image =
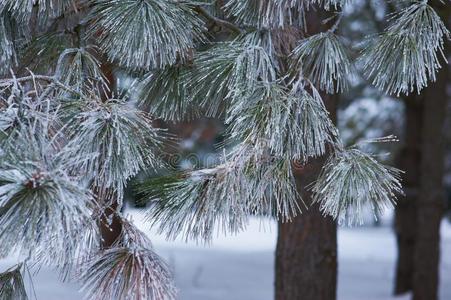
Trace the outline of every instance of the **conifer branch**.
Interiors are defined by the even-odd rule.
[[[29,300],[26,290],[24,282],[21,271],[24,265],[21,264],[9,269],[2,273],[0,273],[0,299]]]
[[[194,10],[206,19],[211,22],[217,25],[230,30],[231,31],[236,33],[239,34],[243,33],[243,30],[239,27],[233,23],[216,17],[210,14],[207,10],[200,6],[196,6],[195,5]]]

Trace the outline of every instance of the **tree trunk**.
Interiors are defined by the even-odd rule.
[[[317,205],[313,205],[305,212],[288,223],[279,223],[276,256],[275,300],[332,300],[336,299],[337,269],[337,246],[336,223],[330,217],[326,217],[321,214]],[[313,160],[304,168],[295,168],[295,174],[298,190],[303,200],[308,206],[311,202],[311,193],[306,189],[307,185],[316,179],[326,158],[321,159]],[[335,118],[337,96],[327,96],[323,98],[331,113],[331,117]]]
[[[113,245],[118,239],[121,234],[122,230],[122,222],[121,218],[117,215],[118,205],[118,201],[116,200],[112,201],[112,199],[102,199],[104,198],[98,194],[98,200],[101,201],[101,206],[106,205],[104,204],[109,202],[112,204],[109,206],[104,208],[103,214],[99,222],[100,231],[101,235],[101,249],[107,249],[113,246]],[[105,90],[103,96],[103,101],[107,101],[109,98],[114,97],[114,93],[116,86],[116,79],[114,74],[113,65],[109,63],[107,59],[103,56],[98,59],[102,62],[101,67],[102,72],[107,81],[108,87],[109,90]],[[115,197],[115,193],[111,191],[110,198]]]
[[[101,249],[107,249],[113,246],[113,245],[118,239],[121,234],[122,230],[122,222],[121,218],[117,214],[117,210],[118,202],[114,201],[112,205],[104,210],[104,213],[101,219],[99,224],[102,241],[101,239]]]
[[[395,294],[399,294],[409,291],[413,291],[413,300],[433,300],[438,298],[440,242],[440,224],[444,208],[443,170],[444,166],[443,133],[445,119],[447,99],[447,80],[450,66],[445,64],[443,68],[439,73],[436,82],[431,84],[418,96],[411,96],[406,99],[406,148],[401,153],[398,166],[406,171],[403,182],[407,197],[400,199],[396,212],[395,226],[398,245],[398,259],[396,271]],[[438,1],[431,1],[430,4],[434,6],[444,22],[448,22],[451,11],[450,6]]]
[[[404,99],[405,108],[404,144],[396,161],[397,167],[406,172],[403,175],[403,189],[406,196],[399,197],[397,206],[395,212],[395,231],[397,240],[398,252],[398,258],[396,266],[396,272],[394,294],[397,295],[411,291],[413,287],[414,258],[413,258],[415,243],[416,219],[416,212],[415,203],[417,202],[419,187],[420,176],[419,172],[420,156],[421,133],[422,123],[423,99],[416,94],[412,94]]]
[[[424,92],[423,127],[421,131],[422,139],[421,147],[420,184],[419,196],[417,200],[417,240],[415,244],[414,259],[415,268],[413,282],[414,300],[432,300],[437,299],[437,295],[439,280],[440,225],[444,209],[444,202],[445,198],[444,193],[443,179],[444,169],[444,157],[443,132],[446,113],[448,68],[445,66],[438,74],[437,82],[431,84]]]

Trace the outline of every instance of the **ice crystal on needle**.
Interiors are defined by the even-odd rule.
[[[342,92],[348,88],[348,78],[352,75],[353,71],[350,55],[345,47],[341,38],[332,32],[329,31],[324,33],[320,33],[307,38],[300,41],[299,45],[293,51],[291,57],[295,66],[299,76],[308,78],[317,86],[328,93]]]
[[[0,165],[0,226],[2,230],[0,234],[0,241],[2,245],[0,255],[4,256],[10,254],[12,250],[16,249],[27,255],[30,250],[35,251],[40,248],[46,248],[45,253],[59,253],[65,255],[60,251],[67,248],[64,244],[68,241],[67,236],[76,236],[84,226],[89,226],[93,204],[91,195],[88,189],[80,185],[76,178],[71,177],[67,172],[70,167],[71,162],[65,161],[62,154],[52,142],[40,136],[38,132],[30,131],[31,127],[27,127],[14,134],[14,139],[7,141]],[[48,262],[59,258],[53,256],[51,260],[43,259]],[[75,243],[76,239],[70,240]]]
[[[383,165],[379,163],[371,156],[356,149],[350,149],[338,152],[329,158],[324,167],[317,181],[313,187],[314,197],[314,202],[318,202],[322,211],[326,214],[338,219],[338,223],[361,224],[363,219],[362,213],[364,208],[369,204],[375,216],[379,215],[387,208],[392,208],[395,202],[397,196],[402,194],[400,179],[400,172],[398,169]]]
[[[123,230],[119,239],[113,247],[100,252],[87,261],[81,275],[81,279],[84,284],[82,289],[87,292],[87,299],[111,299],[134,300],[148,299],[155,300],[169,300],[176,299],[176,291],[172,284],[172,280],[169,268],[156,253],[152,250],[150,242],[146,236],[127,220],[123,220]]]
[[[101,192],[111,189],[117,193],[118,199],[121,203],[126,182],[140,171],[148,167],[160,167],[162,163],[158,156],[158,152],[162,145],[161,135],[163,131],[153,127],[151,118],[145,113],[137,109],[122,99],[110,99],[104,103],[94,103],[90,110],[82,112],[73,119],[73,123],[69,128],[71,140],[69,144],[76,151],[70,155],[81,156],[88,153],[95,154],[92,158],[80,161],[77,170],[91,179],[95,188]]]
[[[22,271],[23,267],[22,265],[18,265],[10,269],[9,269],[2,273],[0,273],[0,299],[28,300],[29,299],[27,295],[25,286],[21,271]]]
[[[362,57],[367,74],[376,86],[390,93],[398,94],[402,93],[407,94],[415,90],[419,93],[423,88],[427,86],[428,80],[435,81],[437,72],[440,67],[440,55],[445,61],[444,46],[444,40],[450,37],[450,33],[443,22],[431,6],[425,1],[415,2],[398,13],[393,20],[392,24],[381,34],[377,37],[367,41]]]
[[[189,56],[189,50],[195,46],[195,41],[202,38],[203,22],[183,2],[159,0],[95,0],[94,10],[91,12],[92,18],[91,34],[99,39],[100,48],[108,54],[111,60],[117,61],[123,66],[133,69],[149,69],[173,64],[179,61],[185,61]]]

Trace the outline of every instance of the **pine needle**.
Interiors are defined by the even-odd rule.
[[[202,40],[203,22],[184,2],[178,1],[154,0],[93,0],[94,7],[91,13],[91,19],[90,35],[96,38],[102,50],[107,54],[110,59],[129,69],[140,70],[148,70],[154,68],[160,68],[180,62],[184,62],[190,58],[190,50],[195,48],[195,40]]]
[[[437,72],[440,68],[440,56],[446,61],[444,50],[444,40],[450,37],[450,33],[443,22],[431,6],[425,1],[415,2],[395,15],[393,22],[385,31],[377,37],[367,41],[362,56],[367,77],[372,78],[373,84],[389,93],[397,94],[408,94],[416,90],[418,94],[422,89],[428,85],[428,81],[435,81]]]
[[[22,265],[19,265],[14,268],[8,270],[0,274],[0,299],[11,300],[28,300],[28,298],[23,278],[21,273]]]
[[[294,49],[291,55],[292,64],[299,74],[295,74],[299,77],[304,77],[310,79],[320,89],[330,93],[342,92],[348,89],[349,84],[348,80],[352,75],[354,70],[349,52],[344,45],[342,38],[329,31],[317,34],[300,41],[299,45]]]
[[[369,205],[375,217],[379,215],[387,208],[392,209],[395,204],[396,196],[402,194],[402,189],[400,181],[400,170],[380,164],[371,156],[356,149],[348,149],[350,150],[339,151],[329,158],[312,189],[314,193],[314,203],[319,203],[321,211],[325,214],[337,219],[340,224],[346,222],[350,225],[363,223],[363,209]]]

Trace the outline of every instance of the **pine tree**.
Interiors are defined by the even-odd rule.
[[[354,4],[347,0],[233,0],[226,1],[153,0],[0,0],[0,212],[0,258],[17,251],[33,266],[50,266],[60,271],[63,279],[79,280],[90,299],[175,299],[176,293],[168,267],[151,248],[150,240],[122,215],[124,191],[131,179],[144,170],[165,168],[164,155],[165,144],[174,140],[164,129],[155,127],[155,119],[177,122],[203,116],[222,118],[226,126],[227,139],[220,161],[212,168],[179,172],[137,183],[136,190],[150,203],[149,220],[170,238],[180,237],[209,243],[218,228],[232,234],[244,229],[250,216],[256,215],[274,218],[285,224],[301,218],[312,201],[302,201],[301,195],[306,189],[312,195],[313,209],[342,223],[361,224],[361,207],[368,205],[375,213],[394,206],[396,195],[402,193],[399,170],[383,165],[370,153],[365,153],[356,145],[348,147],[344,145],[323,100],[330,94],[338,94],[349,88],[351,77],[362,70],[377,87],[394,94],[417,92],[436,79],[448,30],[427,1],[405,1],[383,34],[368,38],[357,64],[347,39],[338,32],[347,7]],[[0,294],[13,299],[27,299],[21,277],[23,264],[0,275]],[[295,166],[307,167],[318,158],[326,161],[317,177],[299,187]],[[313,33],[308,27],[311,14],[318,9],[326,24]],[[120,221],[119,234],[106,244],[101,232]],[[135,79],[133,84],[123,91],[117,87],[118,74]]]

